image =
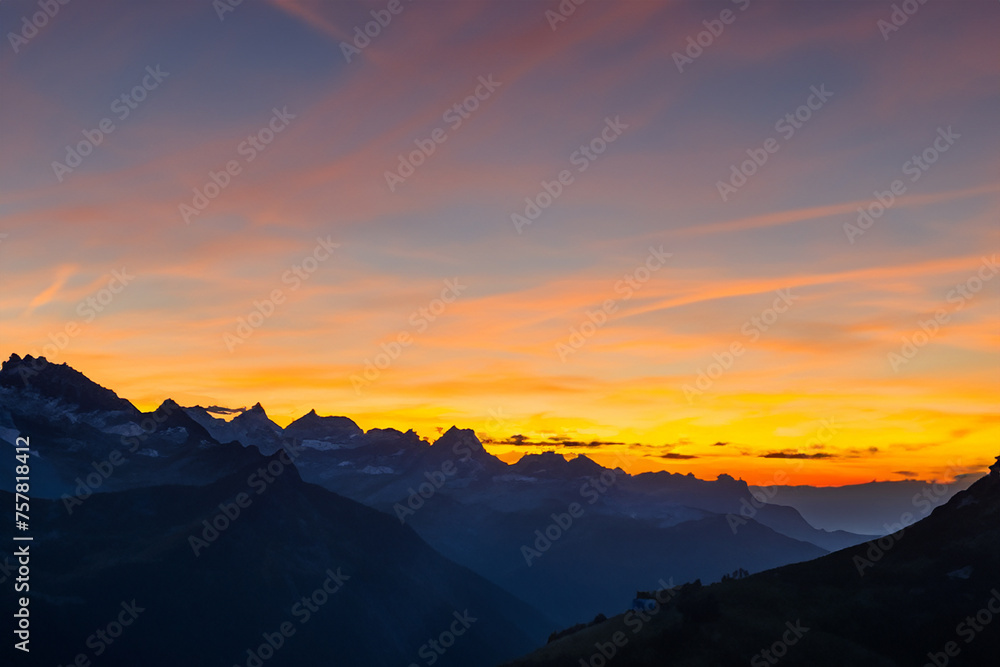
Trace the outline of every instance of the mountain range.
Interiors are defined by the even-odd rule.
[[[431,445],[411,430],[362,429],[347,417],[308,413],[281,429],[258,404],[226,421],[215,408],[183,407],[169,399],[148,414],[66,365],[13,354],[0,370],[0,440],[31,437],[32,512],[38,525],[32,607],[60,633],[41,637],[45,658],[64,665],[86,652],[94,621],[135,597],[147,618],[101,655],[102,664],[135,664],[165,626],[188,638],[164,650],[164,665],[205,655],[222,664],[253,664],[255,650],[286,621],[295,632],[275,650],[285,664],[320,664],[322,658],[342,664],[492,664],[526,653],[559,628],[627,609],[635,590],[653,590],[664,582],[716,581],[734,571],[758,572],[823,557],[879,537],[814,527],[792,506],[760,502],[746,483],[724,474],[711,481],[665,472],[634,475],[601,466],[582,454],[568,460],[557,453],[530,454],[510,465],[488,453],[473,431],[452,427]],[[340,583],[314,622],[299,627],[294,605],[335,578]],[[459,630],[445,651],[437,640]],[[0,488],[13,491],[6,477]]]
[[[995,664],[1000,645],[1000,456],[988,474],[916,523],[898,522],[894,533],[809,561],[703,586],[700,582],[684,582],[644,593],[651,606],[625,612],[556,638],[542,648],[504,667],[575,667],[608,663],[623,667],[665,665],[676,667],[789,665],[814,667],[871,666],[978,667]]]

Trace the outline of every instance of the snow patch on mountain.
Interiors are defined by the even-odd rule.
[[[138,424],[134,422],[128,422],[128,423],[111,426],[102,429],[102,431],[109,434],[125,436],[137,436],[144,433],[144,429]]]
[[[539,478],[512,473],[508,474],[497,475],[492,478],[494,482],[537,482]]]
[[[336,450],[346,448],[341,443],[333,443],[322,440],[306,439],[301,442],[301,446],[320,451],[325,451]]]

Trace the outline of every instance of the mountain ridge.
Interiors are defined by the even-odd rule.
[[[745,509],[754,497],[746,482],[721,473],[714,482],[667,471],[635,475],[603,467],[583,454],[568,459],[557,453],[530,454],[510,465],[489,453],[472,430],[452,426],[432,443],[420,439],[412,430],[374,429],[365,432],[347,417],[320,416],[314,409],[283,429],[270,420],[260,402],[226,422],[201,406],[183,407],[168,398],[151,414],[121,409],[124,400],[78,373],[39,361],[40,375],[56,379],[30,387],[0,385],[0,435],[7,440],[22,432],[39,435],[37,478],[39,497],[60,498],[69,510],[91,495],[168,484],[202,487],[214,483],[227,471],[260,455],[271,456],[295,450],[294,467],[303,480],[382,512],[413,529],[439,553],[536,606],[557,622],[572,623],[620,610],[629,604],[620,591],[650,586],[662,572],[655,554],[670,554],[671,568],[690,577],[714,581],[737,568],[758,570],[807,559],[867,540],[873,536],[816,530],[792,507],[766,504],[747,514]],[[542,551],[539,536],[576,505],[572,530]],[[575,592],[602,559],[621,559],[619,571],[591,584],[582,598]],[[98,394],[113,411],[86,411],[71,401],[78,396],[90,404],[89,394]],[[542,581],[556,577],[565,581],[560,595],[542,595]],[[125,451],[125,464],[111,466],[108,462],[118,449]],[[535,559],[522,557],[529,546],[543,556]],[[1,375],[17,378],[13,368]],[[744,554],[744,561],[723,554]],[[673,548],[679,540],[687,545],[685,549]]]
[[[548,645],[503,667],[577,667],[598,658],[625,667],[642,667],[667,664],[683,667],[714,667],[720,665],[774,665],[829,667],[860,664],[881,667],[923,664],[956,667],[992,664],[1000,647],[1000,634],[990,625],[1000,613],[1000,519],[1000,460],[999,456],[988,474],[914,524],[902,516],[895,533],[803,563],[791,564],[710,586],[670,581],[673,586],[648,594],[657,602],[641,613],[634,610],[570,633],[559,633]]]

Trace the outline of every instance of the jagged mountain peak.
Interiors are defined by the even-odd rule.
[[[364,436],[366,444],[372,444],[389,442],[399,444],[405,447],[414,449],[425,448],[428,446],[419,436],[414,430],[410,429],[405,432],[400,431],[394,428],[373,428],[365,432]]]
[[[478,439],[472,429],[460,428],[455,425],[452,425],[432,444],[436,444],[442,441],[444,441],[461,438],[470,438],[475,439],[478,443]]]
[[[157,409],[158,412],[166,410],[173,411],[182,409],[182,407],[171,398],[166,398]]]
[[[241,425],[258,425],[262,424],[276,432],[281,431],[280,427],[270,419],[262,405],[258,402],[249,409],[234,417],[230,423],[237,427]]]
[[[284,430],[287,436],[302,439],[347,441],[351,438],[362,435],[363,431],[353,420],[344,416],[321,416],[313,409],[306,414],[289,424]]]
[[[578,454],[577,456],[567,461],[567,466],[571,469],[583,475],[598,475],[607,469],[584,454]]]
[[[519,474],[534,477],[548,477],[564,479],[572,479],[598,476],[612,469],[601,465],[586,455],[581,453],[568,459],[562,454],[554,451],[547,451],[539,453],[526,454],[511,467]]]
[[[102,410],[135,413],[140,412],[130,402],[120,397],[113,391],[95,383],[82,373],[65,364],[54,364],[42,356],[36,358],[29,354],[22,358],[16,354],[11,354],[10,358],[0,366],[0,386],[33,391],[45,397],[59,399],[86,412]]]
[[[526,454],[513,465],[512,469],[520,474],[532,477],[545,477],[566,479],[591,476],[598,474],[605,469],[584,455],[579,455],[568,461],[563,455],[554,451],[544,451],[546,452]]]
[[[298,419],[292,422],[289,426],[293,424],[327,424],[350,425],[356,425],[354,421],[345,416],[320,416],[315,409],[311,409],[310,411]]]
[[[524,455],[515,465],[521,465],[519,464],[530,465],[544,464],[553,465],[562,465],[567,462],[564,456],[554,451],[545,451],[538,453],[529,453]]]
[[[451,449],[466,447],[475,455],[489,455],[472,429],[459,428],[453,425],[436,440],[432,443],[431,447],[438,450]]]
[[[749,492],[749,486],[743,479],[737,479],[730,475],[725,473],[717,474],[717,477],[715,481],[719,486],[730,487],[738,489],[742,492],[744,491]]]

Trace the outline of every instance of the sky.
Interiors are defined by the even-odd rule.
[[[549,449],[639,471],[668,470],[710,479],[723,472],[759,484],[844,484],[874,480],[943,479],[983,470],[1000,451],[1000,267],[997,256],[1000,203],[1000,5],[986,0],[894,4],[880,1],[558,2],[231,0],[142,3],[120,1],[49,3],[5,1],[0,6],[0,342],[4,351],[67,363],[147,411],[169,397],[184,405],[262,406],[282,426],[309,411],[351,417],[362,427],[412,428],[429,440],[451,425],[472,429],[505,461]]]

